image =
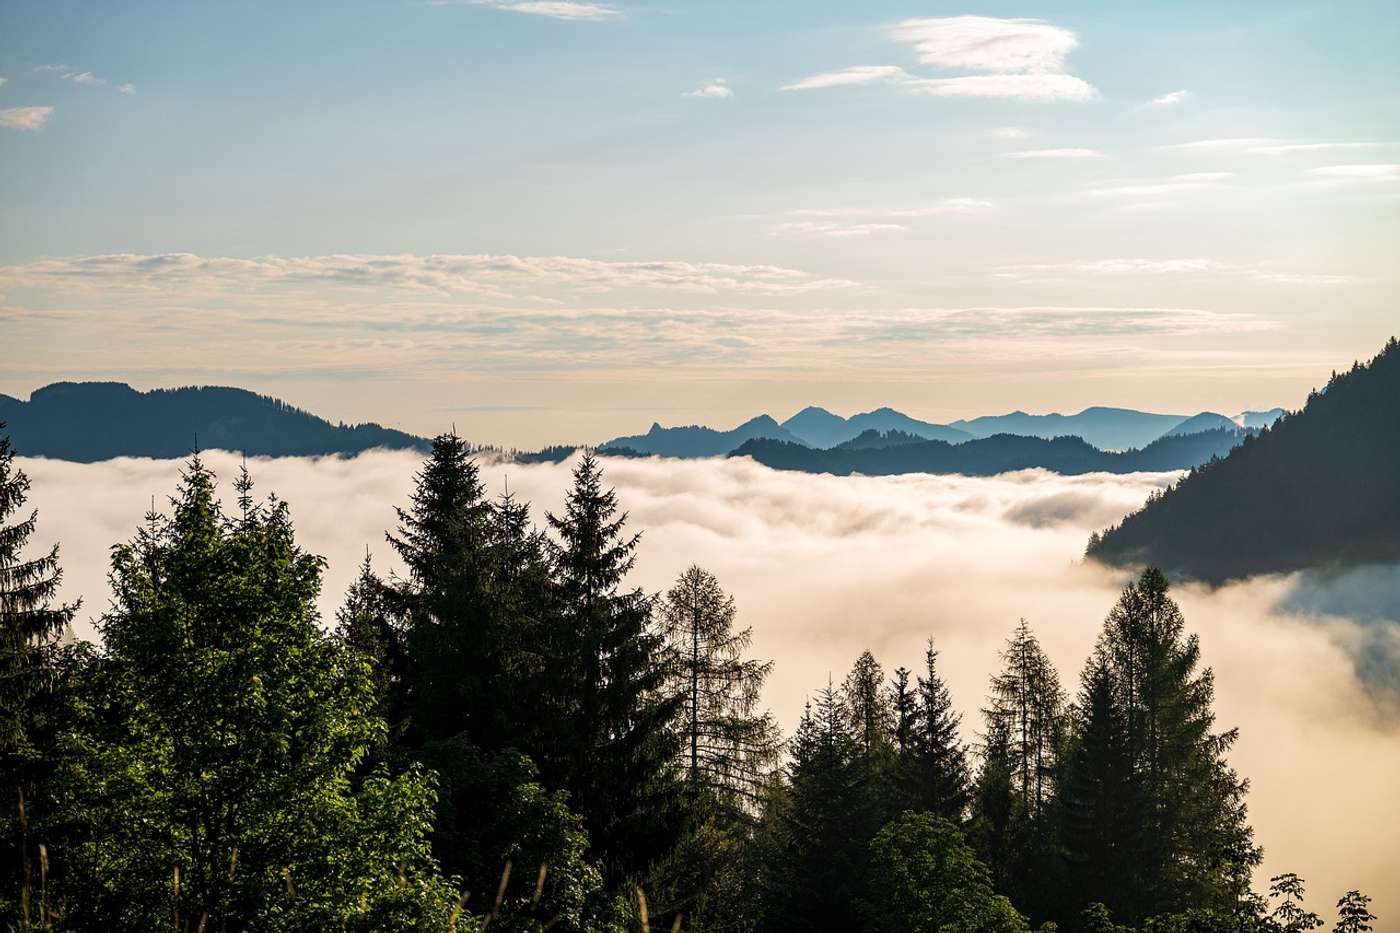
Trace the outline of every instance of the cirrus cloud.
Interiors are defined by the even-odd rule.
[[[0,127],[29,131],[37,130],[47,122],[55,108],[51,106],[26,106],[0,109]]]

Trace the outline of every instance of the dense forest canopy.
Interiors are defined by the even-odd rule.
[[[19,930],[256,929],[918,931],[1309,931],[1323,922],[1302,907],[1303,881],[1283,874],[1256,892],[1251,875],[1261,856],[1246,814],[1247,782],[1227,761],[1236,732],[1215,722],[1213,679],[1162,574],[1148,569],[1124,588],[1076,682],[1061,677],[1025,621],[1012,628],[967,746],[936,644],[891,671],[867,650],[842,680],[817,684],[794,735],[784,742],[760,703],[770,664],[748,655],[749,633],[720,581],[701,567],[685,567],[665,594],[647,594],[626,583],[641,542],[592,456],[579,459],[563,509],[536,526],[527,502],[486,495],[469,448],[453,434],[437,438],[389,537],[406,570],[382,578],[367,559],[328,633],[313,609],[324,562],[300,548],[286,503],[258,496],[246,470],[236,479],[237,507],[220,506],[216,478],[196,455],[171,499],[112,551],[112,600],[93,646],[59,638],[73,608],[54,604],[60,554],[26,551],[39,517],[22,511],[28,483],[0,442],[0,631],[3,666],[5,839],[0,911]],[[1365,894],[1339,891],[1337,932],[1360,933],[1373,921]]]
[[[1202,464],[1170,489],[1089,542],[1088,556],[1112,565],[1153,564],[1173,574],[1211,582],[1312,567],[1324,568],[1400,561],[1400,481],[1400,343],[1393,337],[1378,356],[1330,379],[1325,387],[1310,394],[1306,406],[1252,437],[1223,457]]]

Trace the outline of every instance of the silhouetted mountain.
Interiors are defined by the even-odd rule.
[[[0,415],[17,450],[25,455],[88,462],[123,456],[175,458],[189,454],[197,442],[202,449],[221,448],[268,456],[351,454],[378,447],[429,450],[429,441],[375,424],[334,424],[275,399],[232,387],[193,387],[140,392],[123,383],[79,383],[59,382],[34,391],[27,402],[0,395]]]
[[[877,449],[921,443],[928,439],[896,430],[882,432],[872,429],[868,429],[855,438],[836,445],[836,449],[851,450]]]
[[[1150,563],[1178,575],[1216,582],[1263,573],[1400,560],[1400,388],[1400,345],[1393,337],[1382,353],[1366,365],[1332,377],[1324,390],[1310,394],[1306,407],[1245,442],[1222,460],[1205,464],[1100,537],[1091,538],[1088,555],[1114,565]]]
[[[748,440],[756,438],[768,438],[798,443],[799,439],[782,427],[768,415],[760,415],[728,431],[720,431],[704,426],[688,426],[664,428],[655,422],[647,434],[619,437],[600,445],[600,450],[614,452],[620,448],[626,448],[639,454],[683,458],[722,456],[735,449]]]
[[[895,430],[926,439],[956,443],[971,439],[971,434],[946,425],[924,422],[887,407],[844,418],[819,407],[809,406],[783,422],[781,426],[795,436],[798,441],[813,447],[830,448],[855,438],[869,430],[884,432]]]
[[[1072,416],[1055,413],[1044,415],[1031,415],[1021,411],[999,416],[986,416],[964,421],[953,421],[951,425],[981,438],[1002,433],[1048,438],[1063,436],[1077,436],[1093,446],[1108,450],[1123,450],[1143,447],[1185,420],[1185,416],[1148,413],[1134,410],[1104,407],[1090,407]]]
[[[1183,421],[1163,434],[1162,437],[1180,436],[1214,430],[1236,430],[1239,426],[1232,418],[1213,412],[1202,412]]]
[[[1237,423],[1246,428],[1261,428],[1270,426],[1286,414],[1285,410],[1281,408],[1273,408],[1265,411],[1246,411],[1239,414],[1235,419]]]
[[[1064,474],[1099,472],[1120,473],[1187,469],[1223,455],[1240,442],[1245,432],[1223,430],[1161,439],[1141,449],[1118,452],[1101,451],[1076,437],[1042,438],[1002,434],[954,445],[941,441],[925,441],[881,447],[815,449],[791,443],[763,439],[748,441],[730,456],[747,456],[776,469],[840,475],[889,475],[909,473],[988,475],[1037,467]]]

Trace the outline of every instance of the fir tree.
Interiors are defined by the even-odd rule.
[[[1368,910],[1371,898],[1356,890],[1347,892],[1337,903],[1338,919],[1334,927],[1334,933],[1369,933],[1372,929],[1372,922],[1378,918]]]
[[[403,634],[395,625],[395,621],[389,610],[386,586],[374,571],[371,558],[367,551],[358,576],[347,592],[344,602],[336,614],[336,632],[346,644],[369,664],[378,702],[378,714],[390,723],[403,724],[407,714],[401,707],[393,705],[404,697],[408,673]]]
[[[911,671],[903,665],[895,669],[890,695],[890,704],[894,719],[894,738],[897,751],[902,758],[912,749],[916,719],[915,693],[910,680]]]
[[[891,740],[895,716],[887,698],[882,667],[869,651],[863,651],[844,681],[842,696],[866,766],[877,772],[886,767],[893,751]]]
[[[1210,670],[1197,671],[1201,651],[1196,637],[1184,635],[1184,617],[1169,596],[1167,583],[1161,572],[1150,568],[1126,588],[1106,620],[1090,666],[1102,668],[1112,685],[1113,701],[1121,718],[1121,746],[1131,765],[1130,808],[1122,824],[1133,827],[1141,844],[1133,846],[1133,876],[1122,891],[1124,916],[1131,921],[1196,907],[1230,911],[1247,894],[1250,871],[1261,860],[1246,819],[1245,796],[1247,785],[1228,765],[1224,757],[1236,737],[1236,731],[1213,732],[1213,679]]]
[[[1055,670],[1023,618],[1001,654],[1004,670],[992,678],[990,704],[984,713],[990,729],[993,722],[1008,738],[1012,754],[1013,780],[1024,810],[1030,818],[1038,817],[1051,797],[1062,737],[1064,696]]]
[[[619,514],[614,491],[603,489],[600,465],[592,455],[585,455],[577,466],[563,516],[547,516],[559,540],[551,546],[559,614],[548,637],[554,663],[543,684],[542,710],[554,738],[539,747],[546,776],[567,788],[613,883],[643,870],[671,848],[680,829],[675,769],[680,745],[675,724],[680,711],[680,697],[663,695],[667,674],[663,639],[653,625],[651,600],[641,591],[623,589],[634,562],[639,536],[624,534],[626,514]]]
[[[936,669],[938,654],[931,639],[926,648],[924,670],[918,677],[912,705],[912,722],[909,739],[900,757],[900,786],[902,807],[932,813],[960,826],[965,823],[971,798],[971,781],[965,749],[959,737],[960,715],[954,712],[950,691]]]

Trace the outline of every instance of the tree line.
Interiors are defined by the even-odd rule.
[[[1025,622],[1012,633],[990,685],[975,744],[968,747],[932,641],[916,669],[886,670],[866,651],[843,680],[815,691],[793,736],[785,741],[760,699],[771,664],[753,658],[733,600],[710,572],[690,566],[665,593],[650,595],[627,584],[639,544],[593,456],[578,461],[563,511],[536,528],[527,502],[487,495],[469,447],[452,433],[437,438],[388,539],[405,570],[382,577],[367,558],[328,631],[315,612],[325,562],[299,547],[287,503],[257,496],[246,468],[236,480],[237,507],[222,507],[214,474],[194,455],[164,512],[153,510],[111,557],[111,606],[97,619],[97,645],[63,637],[79,606],[59,604],[59,550],[25,556],[38,516],[23,509],[29,483],[0,435],[0,768],[5,793],[0,912],[11,930],[851,931],[1218,931],[1301,933],[1324,922],[1302,906],[1303,881],[1283,874],[1260,896],[1249,885],[1261,857],[1245,815],[1246,784],[1225,761],[1235,733],[1214,725],[1211,678],[1160,573],[1149,570],[1124,589],[1071,696]],[[1338,903],[1337,933],[1370,930],[1369,898],[1353,890]]]

